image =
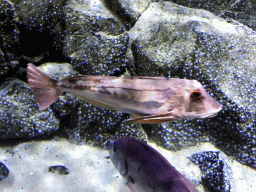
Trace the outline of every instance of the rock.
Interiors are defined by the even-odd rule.
[[[18,69],[19,65],[20,64],[14,65],[12,64],[18,59],[18,55],[17,52],[19,52],[20,41],[19,36],[19,29],[16,22],[15,17],[15,9],[12,3],[6,0],[2,0],[0,4],[0,39],[1,43],[0,54],[0,81],[1,83],[5,77],[6,79],[6,76],[11,75]]]
[[[180,5],[187,6],[193,8],[198,8],[207,10],[214,13],[214,14],[219,16],[232,23],[238,23],[236,22],[242,23],[247,26],[253,29],[254,30],[256,29],[255,20],[256,22],[255,11],[255,3],[252,1],[231,1],[227,0],[221,1],[213,1],[203,0],[205,1],[199,0],[173,0],[172,2]]]
[[[216,191],[227,192],[232,191],[231,185],[230,182],[231,172],[230,168],[225,161],[225,157],[218,151],[206,151],[208,152],[197,153],[192,155],[190,159],[193,162],[197,165],[198,165],[202,172],[202,182],[205,187],[210,191]]]
[[[10,80],[5,82],[1,84],[0,89],[0,115],[1,119],[0,130],[1,132],[0,139],[8,139],[27,138],[31,139],[49,135],[58,130],[58,125],[59,121],[54,117],[51,109],[43,111],[39,111],[37,104],[33,98],[33,94],[29,86],[23,82],[19,80]]]
[[[58,172],[59,175],[68,175],[69,173],[68,167],[67,169],[65,166],[59,165],[53,165],[55,166],[50,166],[48,170],[48,172],[49,172],[53,173]]]
[[[123,60],[126,52],[129,39],[128,35],[124,31],[124,29],[108,10],[104,7],[100,0],[90,0],[80,1],[70,0],[65,7],[66,36],[65,36],[63,49],[64,55],[70,59],[72,64],[79,73],[83,74],[98,75],[109,74],[114,71],[119,69],[123,64],[124,66]]]
[[[9,169],[1,162],[0,163],[0,181],[8,177],[9,173]]]
[[[69,62],[68,58],[64,58],[62,49],[64,36],[65,32],[64,24],[63,7],[65,4],[65,2],[61,0],[53,0],[55,1],[47,0],[36,0],[26,1],[12,0],[14,5],[15,22],[18,26],[19,48],[15,53],[20,60],[21,64],[25,65],[29,62],[37,63],[39,62],[41,63],[47,61],[56,61]]]
[[[107,1],[102,1],[104,4],[111,12],[113,14],[121,21],[124,26],[125,26],[126,30],[130,30],[136,22],[137,20],[140,16],[148,7],[151,1],[152,0],[132,0],[128,1],[124,0],[105,0]]]

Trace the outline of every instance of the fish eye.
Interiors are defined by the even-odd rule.
[[[193,91],[190,97],[192,99],[190,100],[197,101],[201,100],[202,96],[202,95],[201,91],[197,90],[195,91]]]

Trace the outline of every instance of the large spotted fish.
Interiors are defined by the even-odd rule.
[[[123,137],[116,140],[110,144],[109,151],[110,157],[112,162],[118,170],[123,177],[127,179],[127,184],[131,192],[195,192],[196,190],[194,187],[192,182],[179,172],[158,152],[154,149],[148,145],[140,141],[130,137]]]
[[[34,92],[35,98],[39,105],[39,109],[43,110],[50,106],[63,92],[71,93],[80,97],[90,103],[103,108],[118,110],[134,115],[126,121],[137,121],[141,123],[161,123],[179,119],[192,118],[203,118],[216,116],[222,107],[219,103],[206,92],[201,83],[196,80],[191,80],[174,78],[156,77],[141,77],[129,78],[109,76],[82,76],[65,78],[60,81],[53,79],[32,64],[28,64],[27,71],[28,83]]]

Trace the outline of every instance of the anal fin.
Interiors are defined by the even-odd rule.
[[[160,114],[144,116],[135,115],[131,115],[131,118],[126,120],[127,122],[131,122],[138,121],[139,123],[146,124],[156,124],[165,122],[169,122],[174,120],[182,118],[180,117],[182,116],[177,113],[176,115],[175,112],[176,111],[168,111],[170,112]]]

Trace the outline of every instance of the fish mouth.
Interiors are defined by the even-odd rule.
[[[111,161],[114,161],[115,152],[114,151],[114,141],[110,143],[108,150],[109,150],[109,154]]]
[[[218,112],[221,111],[222,107],[221,105],[219,108],[211,110],[207,113],[205,115],[199,116],[202,118],[209,118],[217,116]]]
[[[193,112],[191,113],[187,113],[186,116],[183,116],[184,119],[184,117],[189,119],[198,118],[211,118],[217,116],[218,112],[222,109],[222,106],[221,106],[219,107],[218,108],[209,110],[207,113],[193,113]]]
[[[109,151],[112,150],[113,150],[114,145],[115,141],[114,141],[110,142],[109,148],[108,146]]]

